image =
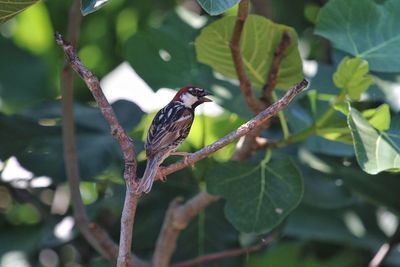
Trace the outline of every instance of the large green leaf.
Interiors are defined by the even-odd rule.
[[[353,141],[358,163],[364,171],[370,174],[376,174],[383,171],[392,170],[400,170],[400,142],[398,117],[395,117],[394,124],[388,132],[381,131],[376,129],[355,109],[349,106],[348,124],[353,136]]]
[[[31,5],[39,1],[37,0],[6,0],[0,2],[0,24],[8,20],[30,6]]]
[[[223,13],[228,9],[232,7],[240,1],[241,0],[226,0],[222,1],[218,0],[197,0],[197,1],[204,10],[208,13],[213,16],[218,15]]]
[[[358,100],[363,92],[365,92],[368,88],[373,82],[372,77],[368,73],[368,62],[360,58],[350,58],[347,57],[343,58],[336,71],[333,77],[334,82],[337,87],[346,91],[350,98],[354,100]]]
[[[316,33],[330,40],[335,47],[346,52],[358,57],[364,58],[370,63],[370,70],[386,72],[400,72],[400,20],[396,18],[400,10],[400,1],[396,0],[377,1],[369,0],[331,0],[320,11],[317,21]]]
[[[295,164],[288,158],[273,160],[267,164],[264,160],[259,164],[230,162],[218,164],[208,172],[206,179],[208,192],[212,194],[221,196],[227,200],[225,208],[225,212],[228,219],[238,230],[245,232],[265,232],[270,230],[280,223],[299,203],[303,194],[303,183],[301,175]]]
[[[81,12],[83,15],[87,15],[91,13],[96,11],[105,5],[109,0],[81,0]]]
[[[256,86],[260,87],[264,85],[269,74],[275,51],[281,41],[282,35],[285,31],[290,35],[291,43],[284,53],[283,59],[280,65],[277,81],[277,87],[283,89],[288,88],[303,78],[302,64],[297,47],[297,36],[295,31],[290,27],[284,25],[276,24],[262,16],[252,15],[247,18],[242,35],[240,46],[245,68],[250,79]],[[230,78],[237,78],[230,50],[229,45],[233,30],[236,17],[228,16],[217,21],[209,25],[202,30],[200,35],[196,40],[196,47],[197,57],[200,62],[210,65],[216,71]]]

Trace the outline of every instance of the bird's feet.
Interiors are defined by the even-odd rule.
[[[157,176],[160,177],[160,181],[165,182],[167,181],[167,177],[163,172],[164,167],[159,167],[157,172]]]
[[[191,165],[193,168],[194,166],[193,162],[192,164],[189,163],[188,158],[191,154],[192,153],[186,152],[173,152],[169,155],[176,156],[181,156],[183,157],[183,161],[185,165]]]

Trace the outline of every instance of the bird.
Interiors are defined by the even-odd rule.
[[[176,149],[182,144],[189,134],[195,116],[194,109],[203,103],[213,101],[205,96],[213,94],[199,87],[189,85],[181,88],[175,95],[171,101],[156,114],[149,128],[145,145],[147,160],[146,168],[142,177],[138,183],[136,193],[149,193],[152,187],[154,180],[157,175],[161,163],[170,155],[184,155],[189,153],[175,153]]]

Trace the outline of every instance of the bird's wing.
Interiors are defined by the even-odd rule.
[[[155,155],[161,152],[164,153],[169,150],[174,149],[185,140],[190,130],[194,117],[193,112],[181,105],[171,105],[169,104],[158,112],[151,125],[149,130],[145,147],[146,147],[146,153],[148,157]]]

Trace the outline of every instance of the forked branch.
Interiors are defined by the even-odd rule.
[[[109,250],[105,252],[112,253],[107,257],[115,262],[115,251],[118,250],[117,266],[145,266],[147,265],[136,257],[132,257],[131,251],[132,235],[134,218],[136,211],[137,202],[140,195],[135,194],[137,185],[136,178],[136,167],[137,167],[134,147],[132,141],[126,134],[119,122],[111,106],[107,100],[100,86],[99,81],[96,76],[85,67],[77,56],[73,46],[65,41],[60,33],[56,33],[55,38],[57,43],[64,51],[66,59],[70,66],[84,81],[88,87],[97,103],[101,112],[111,128],[111,132],[114,137],[120,146],[122,151],[125,164],[125,169],[124,176],[127,188],[126,193],[124,206],[121,221],[121,227],[120,244],[119,249],[112,241],[104,231],[100,231],[102,241],[107,242]],[[97,231],[101,228],[94,227]]]
[[[242,0],[239,4],[238,13],[230,42],[230,46],[232,58],[238,79],[240,83],[240,88],[245,99],[246,103],[252,111],[256,114],[264,109],[264,105],[253,95],[251,83],[246,73],[242,56],[240,49],[240,43],[241,37],[243,30],[248,14],[248,0]]]

